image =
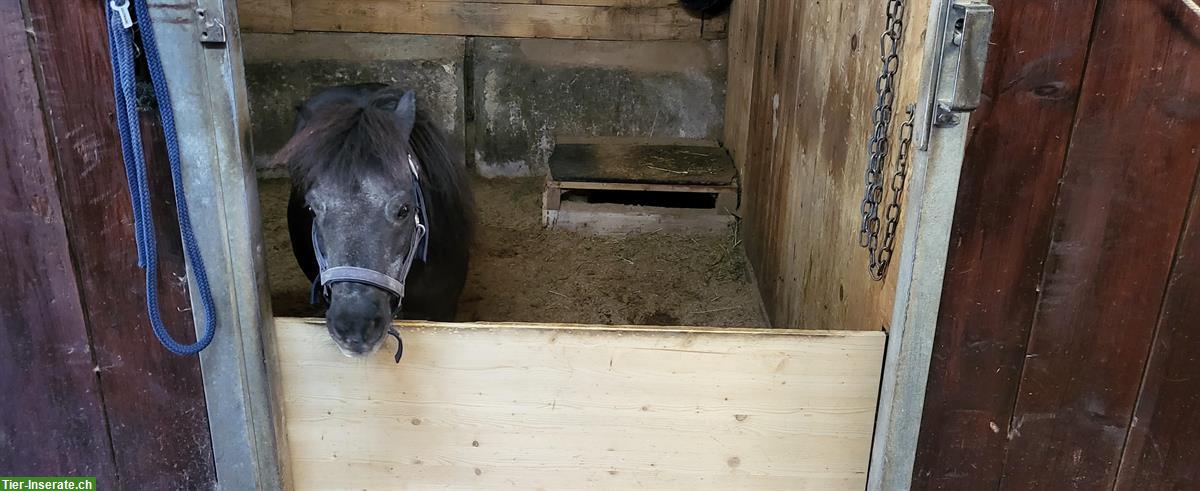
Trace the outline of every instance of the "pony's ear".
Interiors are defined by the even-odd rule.
[[[293,133],[299,132],[307,123],[311,116],[311,111],[304,102],[298,102],[294,105],[295,115],[295,119]]]
[[[401,97],[396,105],[394,112],[404,134],[407,140],[415,124],[416,114],[416,96],[414,91],[408,89]]]

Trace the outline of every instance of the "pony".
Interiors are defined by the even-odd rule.
[[[273,159],[275,164],[287,167],[292,183],[287,216],[292,249],[299,266],[313,283],[313,302],[327,302],[327,331],[345,356],[360,356],[376,351],[395,318],[453,321],[467,273],[474,222],[474,201],[465,164],[450,158],[445,135],[425,111],[417,108],[415,92],[375,83],[332,87],[320,90],[297,107],[293,135]]]

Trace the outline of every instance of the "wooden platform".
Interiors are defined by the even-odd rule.
[[[597,138],[593,139],[562,139],[557,143],[549,161],[551,179],[557,181],[578,182],[721,186],[732,186],[736,178],[736,170],[725,149],[707,141],[612,139]]]
[[[400,365],[391,361],[392,342],[367,359],[349,359],[340,354],[319,321],[276,318],[282,405],[296,489],[821,489],[863,489],[884,345],[883,333],[745,329],[618,327],[562,325],[401,323],[407,352]]]
[[[693,140],[655,140],[620,138],[588,138],[584,139],[560,139],[549,161],[550,168],[543,201],[544,209],[543,221],[546,226],[612,232],[648,229],[724,230],[732,221],[738,205],[737,171],[725,149],[712,142]],[[693,207],[672,207],[638,202],[638,194],[648,196],[677,195],[698,198],[703,204]],[[591,199],[601,193],[620,194],[633,200],[623,204]],[[575,203],[564,203],[564,196],[583,197]]]

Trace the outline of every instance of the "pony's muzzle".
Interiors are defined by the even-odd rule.
[[[373,286],[351,283],[338,283],[331,286],[329,302],[330,306],[326,315],[327,329],[343,354],[354,357],[372,353],[381,346],[393,318],[392,306],[394,301],[390,294]]]

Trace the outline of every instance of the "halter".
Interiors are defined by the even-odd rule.
[[[405,282],[414,260],[419,254],[423,263],[427,260],[428,245],[427,212],[416,165],[410,153],[406,158],[414,181],[414,194],[417,208],[417,212],[413,214],[416,225],[416,236],[400,270],[399,279],[371,269],[348,265],[330,266],[321,249],[315,221],[311,230],[312,245],[319,268],[319,276],[312,282],[311,301],[314,305],[322,300],[328,301],[333,283],[343,282],[364,284],[381,289],[396,297],[397,301],[393,314],[398,313],[405,294]]]

